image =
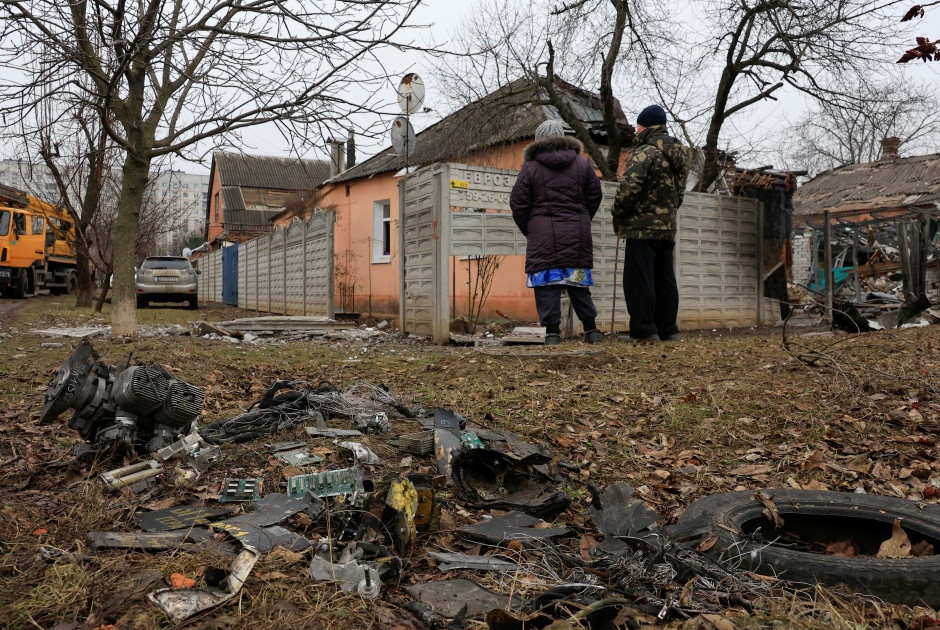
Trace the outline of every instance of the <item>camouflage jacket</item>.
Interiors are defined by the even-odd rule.
[[[667,134],[665,125],[656,125],[645,129],[636,139],[632,156],[626,165],[612,209],[614,229],[623,237],[630,239],[670,240],[675,238],[676,228],[676,212],[683,199],[690,162],[690,151],[675,138]]]

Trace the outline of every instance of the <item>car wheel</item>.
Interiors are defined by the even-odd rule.
[[[145,298],[139,297],[137,299],[137,308],[147,308],[149,305],[149,300]]]
[[[198,309],[198,298],[196,297],[191,297],[188,301],[188,307],[193,310]]]
[[[940,552],[940,506],[921,504],[911,500],[856,493],[781,489],[763,491],[773,502],[784,523],[777,528],[752,490],[718,494],[693,502],[671,529],[677,539],[688,541],[718,540],[706,553],[760,574],[776,576],[791,581],[832,585],[842,583],[856,591],[867,593],[897,604],[940,606],[940,555],[898,558],[875,558],[881,543],[891,537],[893,524],[897,519],[913,545],[924,542]],[[859,555],[848,557],[825,554],[829,543],[851,541],[858,547]]]

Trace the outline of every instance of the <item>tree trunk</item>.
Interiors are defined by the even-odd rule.
[[[718,143],[722,127],[726,116],[727,106],[736,75],[731,68],[726,67],[723,72],[716,92],[715,103],[706,136],[705,144],[703,148],[704,156],[703,168],[695,189],[699,192],[707,192],[708,187],[718,178],[721,173],[718,158]]]
[[[136,260],[135,246],[143,197],[149,174],[150,158],[141,156],[132,151],[127,151],[123,167],[123,183],[118,204],[118,213],[114,233],[114,284],[112,298],[112,335],[137,338],[138,332],[136,313],[136,285],[134,275]]]
[[[108,294],[109,294],[112,275],[110,272],[104,275],[103,285],[99,290],[98,296],[95,302],[94,309],[95,313],[101,313]]]
[[[76,307],[81,308],[86,308],[90,306],[96,289],[90,268],[90,260],[87,249],[81,242],[76,247],[77,278],[78,280],[78,293],[76,299]]]

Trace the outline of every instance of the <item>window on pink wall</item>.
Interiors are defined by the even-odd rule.
[[[391,261],[391,235],[390,202],[389,200],[374,201],[374,219],[372,241],[372,263],[386,263]]]

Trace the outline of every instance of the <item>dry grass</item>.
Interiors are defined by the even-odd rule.
[[[451,408],[480,426],[510,430],[541,443],[582,471],[568,482],[573,506],[558,520],[591,533],[584,482],[588,477],[601,486],[619,480],[629,481],[668,524],[695,498],[731,489],[790,486],[865,491],[922,500],[925,484],[940,477],[934,444],[938,441],[940,338],[932,327],[850,336],[800,336],[801,331],[789,330],[789,351],[781,344],[781,330],[692,333],[683,343],[635,347],[609,343],[597,348],[574,344],[504,355],[488,354],[469,348],[441,348],[391,337],[359,342],[301,342],[241,346],[191,337],[154,337],[129,344],[108,340],[94,341],[103,359],[114,361],[128,356],[160,362],[182,378],[207,389],[206,422],[232,416],[249,406],[275,379],[327,380],[341,387],[359,380],[385,384],[407,405]],[[228,560],[183,549],[156,554],[129,552],[90,553],[82,547],[88,531],[132,530],[138,506],[132,496],[103,494],[95,476],[108,466],[76,467],[69,455],[79,436],[64,424],[36,426],[48,380],[76,343],[64,338],[62,347],[41,347],[50,340],[29,331],[56,324],[91,325],[107,323],[107,317],[73,309],[60,298],[33,298],[22,305],[15,323],[0,326],[0,425],[0,628],[50,628],[66,622],[86,627],[160,628],[168,621],[145,597],[174,571],[197,576],[207,565],[224,566]],[[238,600],[197,620],[200,628],[392,628],[408,615],[388,604],[363,600],[309,580],[306,565],[266,556],[258,563]],[[759,600],[752,615],[733,607],[723,615],[737,628],[838,628],[925,627],[932,613],[841,596],[832,590],[814,589],[798,593],[778,592]],[[225,447],[225,462],[210,470],[204,484],[261,469],[276,478],[260,442]],[[206,304],[197,312],[176,308],[142,310],[138,316],[144,325],[184,324],[195,318],[217,321],[253,314]],[[89,555],[85,564],[49,564],[38,555],[42,545]],[[405,582],[439,577],[418,548]],[[394,467],[398,456],[382,439],[363,440]],[[856,472],[849,464],[864,454],[871,465],[868,472]],[[793,356],[826,358],[821,367],[811,367]],[[721,627],[701,619],[693,624],[671,623],[668,627]],[[167,496],[193,499],[184,489],[166,487]],[[438,545],[440,536],[422,536],[421,545]],[[402,423],[392,433],[413,432],[414,426]],[[314,529],[302,532],[311,539],[325,534]],[[448,507],[457,519],[458,507],[450,500]]]

